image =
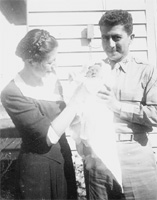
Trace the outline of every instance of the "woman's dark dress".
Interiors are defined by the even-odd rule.
[[[75,174],[73,165],[72,161],[71,152],[69,145],[64,134],[56,144],[52,144],[47,141],[47,134],[50,124],[60,113],[66,106],[63,100],[54,101],[40,100],[24,96],[19,88],[15,83],[13,79],[4,89],[1,94],[2,103],[12,120],[19,132],[22,139],[21,151],[18,160],[18,181],[20,188],[20,199],[60,199],[77,199],[77,192]],[[60,85],[56,81],[56,90],[58,94],[60,90]]]

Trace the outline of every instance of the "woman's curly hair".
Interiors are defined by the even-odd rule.
[[[31,59],[36,62],[41,62],[46,56],[49,53],[55,48],[58,46],[58,43],[54,37],[49,34],[46,30],[34,29],[30,31],[22,38],[17,47],[16,50],[15,54],[20,57],[24,61],[28,59]]]

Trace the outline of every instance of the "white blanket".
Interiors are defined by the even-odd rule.
[[[106,166],[113,174],[122,187],[122,181],[121,170],[119,161],[118,156],[116,142],[116,135],[113,120],[113,112],[109,109],[105,103],[105,101],[101,99],[96,95],[98,91],[104,83],[111,86],[113,84],[113,80],[111,74],[111,70],[105,66],[101,62],[99,66],[95,68],[97,72],[93,75],[88,72],[88,68],[82,72],[77,76],[74,77],[71,83],[74,88],[79,82],[83,82],[89,92],[84,101],[80,103],[80,106],[78,107],[77,120],[74,120],[70,127],[71,136],[75,141],[78,146],[82,142],[87,146],[91,147],[94,155],[101,159]],[[84,75],[88,74],[89,76]]]

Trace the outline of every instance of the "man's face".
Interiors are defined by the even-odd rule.
[[[116,63],[123,59],[128,53],[129,51],[129,47],[131,42],[133,38],[133,35],[128,35],[128,34],[125,30],[123,26],[124,25],[118,25],[114,26],[100,26],[101,35],[102,39],[102,45],[105,52],[110,60]]]

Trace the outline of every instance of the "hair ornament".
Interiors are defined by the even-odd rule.
[[[35,50],[40,51],[40,49],[45,41],[50,37],[50,35],[47,31],[43,30],[41,30],[41,33],[38,39],[34,42],[34,46]]]

